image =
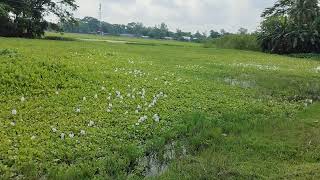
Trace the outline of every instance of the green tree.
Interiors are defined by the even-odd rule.
[[[0,36],[7,36],[30,37],[39,37],[43,35],[50,23],[43,18],[48,15],[53,15],[58,17],[61,22],[74,21],[71,11],[78,9],[76,3],[75,5],[75,0],[61,0],[58,2],[51,0],[3,0],[0,4],[0,22],[1,20],[0,29]],[[51,26],[56,28],[59,26]]]
[[[238,30],[238,34],[244,35],[248,34],[248,29],[242,27]]]
[[[214,38],[213,39],[220,37],[222,35],[220,33],[214,30],[211,30],[210,33],[210,38]]]
[[[258,36],[259,41],[263,50],[266,51],[276,53],[308,53],[313,52],[320,53],[320,14],[318,0],[280,0],[272,7],[266,9],[262,15],[264,20],[261,24]]]

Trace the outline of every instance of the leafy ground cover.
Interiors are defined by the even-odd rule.
[[[245,51],[204,48],[196,44],[178,42],[173,47],[164,41],[159,42],[143,40],[143,44],[112,43],[108,42],[33,40],[6,38],[0,38],[0,145],[0,179],[139,179],[143,178],[170,179],[176,178],[187,179],[197,178],[208,179],[217,178],[221,179],[306,178],[319,178],[319,121],[320,69],[319,61],[309,60]]]

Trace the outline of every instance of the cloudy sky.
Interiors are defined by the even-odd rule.
[[[146,25],[151,26],[164,22],[169,26],[170,30],[174,31],[178,28],[187,31],[195,32],[196,30],[200,30],[202,32],[207,32],[211,29],[219,30],[223,28],[231,32],[237,31],[241,27],[247,28],[251,31],[255,30],[259,24],[261,12],[267,7],[271,6],[276,0],[77,0],[79,8],[75,14],[76,17],[92,16],[98,18],[98,11],[99,3],[102,2],[102,17],[104,21],[112,23],[122,24],[126,24],[129,22],[141,22]]]

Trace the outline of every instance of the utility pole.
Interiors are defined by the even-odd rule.
[[[102,36],[103,35],[102,28],[102,5],[100,1],[99,8],[99,20],[100,22],[99,27],[100,35]]]

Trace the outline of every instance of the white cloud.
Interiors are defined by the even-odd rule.
[[[78,17],[90,16],[94,17],[98,17],[99,11],[98,12],[99,3],[102,2],[103,20],[111,23],[126,24],[130,22],[141,22],[146,25],[151,26],[165,22],[169,27],[172,30],[179,28],[185,31],[190,31],[194,32],[197,30],[204,32],[212,29],[219,30],[222,28],[232,32],[237,31],[238,28],[243,27],[250,29],[252,31],[256,29],[260,21],[260,15],[263,9],[272,5],[277,0],[89,0],[77,0],[79,7],[78,11],[74,14]]]

